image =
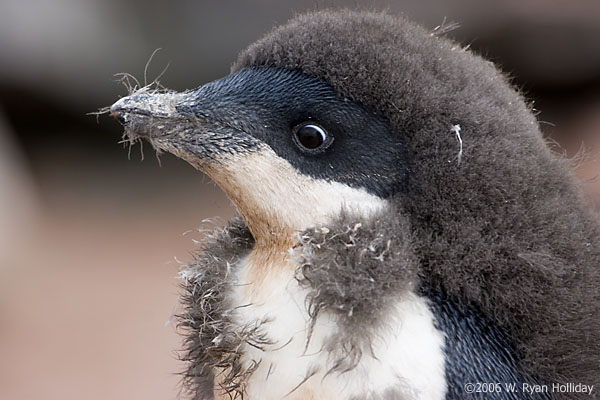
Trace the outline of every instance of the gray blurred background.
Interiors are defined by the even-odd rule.
[[[149,146],[145,146],[143,162],[139,145],[129,150],[119,143],[121,128],[109,118],[86,115],[126,94],[126,89],[115,81],[114,73],[128,72],[143,80],[144,68],[154,49],[161,48],[147,68],[150,81],[171,63],[161,80],[164,85],[180,91],[226,75],[238,51],[299,11],[341,6],[381,9],[403,14],[431,29],[443,22],[459,22],[462,27],[448,34],[500,65],[535,105],[545,134],[557,141],[572,156],[584,145],[592,155],[600,145],[600,1],[505,0],[496,2],[476,0],[352,1],[248,1],[244,2],[73,0],[0,0],[0,399],[175,399],[182,365],[175,359],[180,340],[168,320],[176,308],[179,262],[189,260],[200,234],[195,231],[206,217],[234,215],[228,200],[208,179],[171,155],[161,156],[162,168]],[[590,200],[600,205],[599,158],[590,157],[576,171]]]

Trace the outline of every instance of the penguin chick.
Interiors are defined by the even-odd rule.
[[[139,90],[110,107],[131,138],[144,137],[158,149],[174,153],[211,177],[232,200],[241,217],[209,237],[200,255],[183,274],[187,281],[181,325],[187,330],[188,387],[196,399],[243,397],[250,399],[432,399],[480,398],[467,390],[469,383],[500,383],[513,386],[479,396],[494,399],[533,398],[526,388],[556,383],[600,386],[600,227],[564,162],[549,153],[534,118],[520,97],[490,63],[402,19],[383,14],[327,11],[299,16],[243,51],[229,76],[185,93]],[[590,393],[555,393],[547,389],[536,398],[590,398]]]
[[[407,289],[395,294],[404,300],[390,306],[389,317],[402,322],[402,330],[394,323],[385,327],[395,339],[369,343],[374,356],[366,357],[341,378],[331,378],[321,382],[340,359],[330,363],[331,351],[320,351],[337,332],[335,317],[324,313],[311,324],[311,313],[304,305],[311,290],[296,279],[300,263],[291,250],[302,240],[297,234],[309,228],[328,226],[344,212],[358,221],[368,221],[388,207],[388,198],[406,187],[407,174],[405,148],[392,134],[387,120],[377,113],[338,95],[324,80],[293,71],[273,68],[247,68],[231,76],[184,94],[160,94],[138,93],[118,101],[111,110],[129,129],[148,138],[155,147],[176,154],[207,174],[225,191],[246,223],[254,240],[253,249],[236,265],[231,292],[226,295],[234,315],[230,318],[240,332],[249,328],[261,330],[262,342],[260,350],[246,343],[240,366],[245,370],[257,364],[243,390],[251,398],[308,398],[331,398],[347,393],[345,397],[394,389],[397,374],[406,382],[407,390],[421,393],[427,398],[441,398],[445,393],[442,333],[434,327],[432,314],[423,299]],[[355,376],[356,383],[347,380],[349,376]],[[396,359],[405,359],[402,364],[396,364]],[[223,388],[230,383],[218,382]]]

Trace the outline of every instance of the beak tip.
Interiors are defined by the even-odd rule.
[[[121,124],[125,124],[125,115],[123,111],[121,99],[115,103],[111,106],[109,111],[111,116],[121,123]]]

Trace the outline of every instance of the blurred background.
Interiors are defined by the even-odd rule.
[[[175,354],[181,343],[169,321],[177,302],[179,263],[190,259],[203,219],[216,216],[226,219],[234,214],[228,200],[208,179],[171,155],[160,156],[162,168],[150,146],[127,148],[120,144],[121,127],[108,117],[86,115],[126,94],[125,88],[115,81],[114,73],[128,72],[143,80],[144,68],[154,49],[162,48],[148,65],[147,78],[151,81],[170,63],[161,80],[164,85],[177,90],[190,89],[227,74],[238,51],[299,11],[341,6],[381,9],[403,14],[431,29],[443,22],[459,22],[461,27],[448,34],[500,65],[535,105],[545,134],[557,142],[571,157],[584,147],[591,156],[600,146],[600,1],[508,0],[487,3],[479,0],[329,1],[288,1],[264,0],[239,2],[76,0],[0,0],[0,399],[173,399],[178,395],[180,365]],[[599,158],[592,156],[575,170],[590,200],[600,206]]]

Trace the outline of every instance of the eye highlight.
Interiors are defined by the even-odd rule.
[[[325,130],[319,125],[312,123],[303,123],[296,126],[293,131],[293,138],[296,145],[302,150],[306,152],[310,152],[321,151],[327,148],[331,144],[333,137],[329,136]]]

